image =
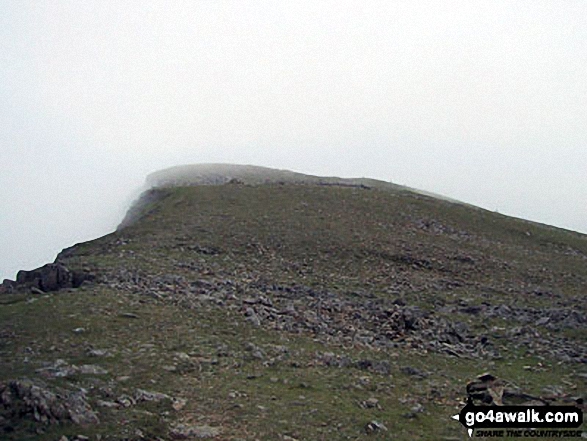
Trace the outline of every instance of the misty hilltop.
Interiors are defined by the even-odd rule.
[[[587,382],[587,235],[510,217],[384,181],[322,177],[260,167],[217,164],[178,166],[147,176],[149,186],[114,233],[63,250],[54,262],[34,271],[20,271],[16,281],[5,281],[0,289],[0,432],[5,439],[90,439],[95,440],[188,439],[249,440],[392,439],[453,440],[462,438],[465,429],[451,418],[469,398],[487,404],[584,405]]]
[[[194,164],[173,167],[150,174],[145,181],[150,188],[204,185],[218,185],[228,183],[232,181],[250,185],[269,184],[329,185],[366,187],[399,191],[404,190],[458,202],[440,195],[380,180],[367,178],[348,178],[315,176],[286,170],[280,170],[261,166],[229,164]]]
[[[353,186],[368,185],[389,188],[400,188],[399,186],[383,181],[362,178],[350,179],[331,177],[321,177],[298,173],[287,170],[281,170],[258,166],[229,164],[193,164],[173,167],[150,174],[147,178],[147,184],[151,187],[170,187],[200,185],[218,185],[227,183],[234,180],[248,185],[271,184],[295,184],[344,185]]]

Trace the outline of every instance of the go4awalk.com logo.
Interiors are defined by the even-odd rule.
[[[576,437],[581,438],[583,432],[577,429],[583,424],[583,415],[582,410],[575,406],[475,406],[470,398],[467,404],[459,413],[451,418],[460,422],[467,430],[470,437],[490,437],[494,438],[501,437],[538,438],[569,438]]]

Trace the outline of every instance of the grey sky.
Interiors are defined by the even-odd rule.
[[[177,164],[205,162],[236,162],[284,168],[314,174],[381,178],[446,195],[504,213],[587,232],[587,2],[581,1],[340,1],[158,1],[4,0],[0,2],[0,277],[13,277],[17,269],[35,267],[53,259],[61,248],[108,233],[116,226],[148,172]]]

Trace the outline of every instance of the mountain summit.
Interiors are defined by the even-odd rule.
[[[392,189],[406,188],[383,181],[363,178],[321,177],[299,173],[287,170],[281,170],[265,167],[249,165],[221,164],[193,164],[173,167],[153,173],[147,177],[147,184],[151,187],[170,187],[200,185],[216,185],[225,184],[231,181],[250,185],[271,184],[339,185],[344,186],[369,186]]]
[[[252,166],[201,165],[171,168],[148,176],[150,186],[115,233],[63,250],[54,263],[32,275],[24,271],[16,282],[5,281],[0,299],[0,426],[5,439],[101,439],[311,439],[460,439],[464,429],[451,418],[469,398],[493,404],[535,403],[582,406],[587,377],[587,326],[585,292],[587,285],[587,236],[502,215],[377,180],[324,178]],[[53,271],[67,282],[45,289]]]

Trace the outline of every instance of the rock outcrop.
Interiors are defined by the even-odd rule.
[[[30,271],[21,270],[17,274],[16,281],[5,279],[0,287],[0,293],[11,293],[16,291],[33,290],[39,290],[43,292],[48,292],[55,291],[66,288],[78,288],[84,281],[94,279],[91,274],[82,272],[72,271],[65,266],[59,263],[51,263]]]
[[[99,423],[98,417],[87,402],[83,391],[74,392],[61,389],[54,391],[49,390],[45,384],[39,381],[34,382],[29,380],[13,380],[0,385],[0,405],[8,422],[23,417],[29,417],[37,422],[48,424],[57,424],[63,422],[70,422],[81,425],[87,425]]]

